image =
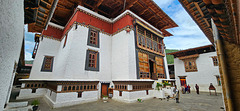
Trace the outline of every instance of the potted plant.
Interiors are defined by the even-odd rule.
[[[103,100],[107,100],[108,98],[108,96],[102,95],[103,99]]]
[[[40,104],[39,100],[33,100],[32,105],[33,105],[32,109],[34,110],[32,111],[36,111],[38,108],[39,103]]]
[[[157,90],[159,91],[162,86],[163,85],[157,82],[156,87]]]
[[[138,98],[140,99],[137,99],[138,102],[142,102],[142,99]]]

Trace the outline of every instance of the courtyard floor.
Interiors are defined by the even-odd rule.
[[[200,96],[195,93],[190,93],[192,94],[181,94],[180,97],[180,103],[176,103],[175,100],[171,99],[168,102],[166,99],[164,100],[154,98],[152,99],[146,100],[141,103],[124,103],[116,101],[109,99],[107,103],[105,103],[101,100],[94,102],[76,105],[74,106],[52,109],[47,103],[42,100],[40,100],[41,104],[40,103],[39,110],[42,111],[222,111],[224,110],[220,108],[224,106],[223,105],[222,95],[218,94],[217,96],[213,95],[209,95],[209,93],[200,93]]]

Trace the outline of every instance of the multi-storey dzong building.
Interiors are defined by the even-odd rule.
[[[203,46],[189,49],[183,50],[176,52],[168,53],[169,55],[173,55],[174,57],[174,68],[176,79],[176,83],[179,88],[182,86],[186,85],[190,85],[192,91],[196,91],[195,85],[197,84],[199,87],[199,91],[205,92],[209,92],[209,87],[211,83],[212,83],[216,90],[216,92],[220,93],[222,92],[222,88],[220,78],[219,68],[218,63],[216,51],[213,45],[205,45],[207,46]]]
[[[172,36],[165,29],[178,26],[151,0],[127,0],[124,2],[116,0],[106,0],[78,1],[76,7],[72,12],[67,9],[73,0],[66,0],[63,2],[60,0],[55,11],[52,19],[48,26],[47,30],[43,30],[40,36],[36,35],[35,39],[36,45],[32,56],[35,58],[29,79],[22,80],[22,88],[18,99],[23,99],[37,97],[43,97],[54,107],[68,106],[85,102],[95,101],[104,96],[108,96],[110,92],[113,93],[113,99],[127,102],[131,102],[135,101],[139,98],[145,99],[154,97],[153,89],[156,87],[153,84],[155,80],[169,79],[166,60],[164,51],[165,47],[163,42],[164,36]],[[38,30],[33,26],[29,25],[30,30]]]

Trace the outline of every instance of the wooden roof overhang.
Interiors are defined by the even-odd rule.
[[[239,13],[237,5],[237,0],[179,0],[180,2],[188,12],[194,20],[199,26],[208,38],[212,43],[214,42],[212,33],[209,32],[213,29],[211,29],[210,19],[212,18],[220,34],[220,35],[223,39],[236,44],[240,44],[240,38],[239,31],[240,33],[239,24]],[[200,14],[202,16],[199,16],[198,11]],[[201,10],[199,11],[199,6]]]
[[[108,18],[115,18],[126,10],[130,10],[148,22],[155,27],[163,32],[165,36],[171,36],[171,34],[164,29],[166,29],[175,27],[179,26],[165,13],[151,0],[100,0],[59,0],[56,9],[52,18],[51,21],[52,22],[59,25],[64,26],[65,26],[71,17],[74,12],[74,11],[78,5],[80,5],[85,7]]]
[[[211,26],[211,17],[206,7],[204,2],[201,0],[179,0],[179,1],[182,5],[192,18],[199,27],[208,38],[211,43],[215,43],[214,42]]]
[[[50,12],[51,12],[53,4],[55,0],[24,0],[24,22],[25,24],[29,24],[28,27],[28,31],[31,32],[42,32],[42,30],[46,27]]]
[[[167,53],[167,55],[172,55],[175,57],[173,58],[187,56],[199,54],[210,52],[214,52],[215,50],[214,46],[212,45],[206,45],[208,46],[204,46],[188,49],[179,51],[170,53]]]

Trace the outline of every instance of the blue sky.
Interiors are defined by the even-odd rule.
[[[165,44],[167,49],[185,49],[202,46],[211,44],[207,38],[196,24],[184,9],[178,1],[179,0],[152,0],[167,14],[177,23],[179,27],[178,27],[170,29],[167,30],[175,36],[167,37],[163,40]],[[32,52],[35,44],[34,41],[34,34],[29,32],[27,32],[27,26],[25,26],[25,59],[28,60],[32,60],[31,55],[32,57]]]

